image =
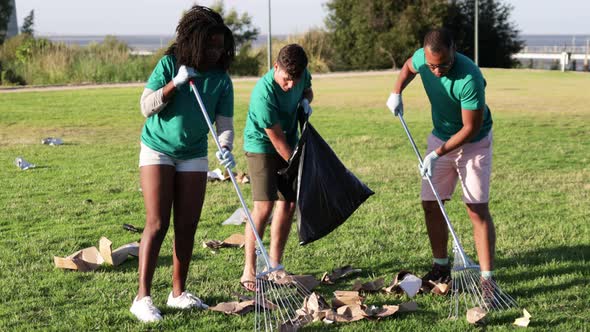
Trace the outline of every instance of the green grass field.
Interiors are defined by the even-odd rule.
[[[117,246],[140,239],[138,235],[121,229],[124,222],[143,227],[144,213],[138,171],[139,134],[143,121],[138,104],[141,88],[104,89],[0,94],[0,330],[144,330],[150,328],[136,322],[128,310],[137,289],[137,259],[131,260],[116,268],[104,267],[90,274],[53,268],[53,256],[66,256],[84,247],[97,246],[100,236],[107,236]],[[488,82],[487,99],[494,117],[494,161],[490,207],[497,227],[497,279],[504,289],[534,316],[528,330],[587,331],[590,319],[590,167],[590,78],[589,74],[517,70],[483,70]],[[313,123],[344,163],[376,193],[342,226],[322,240],[303,247],[297,245],[295,225],[288,244],[284,264],[289,271],[321,277],[322,273],[347,264],[362,269],[362,281],[384,276],[387,284],[402,268],[422,275],[429,268],[431,257],[420,204],[417,162],[399,122],[384,106],[395,77],[391,74],[378,76],[316,78]],[[215,256],[199,245],[205,240],[226,238],[243,227],[219,225],[240,205],[230,183],[209,183],[187,287],[210,304],[233,300],[232,292],[238,291],[243,257],[240,249],[223,249]],[[174,234],[171,228],[162,250],[153,285],[153,299],[164,311],[165,320],[153,329],[172,330],[252,330],[254,315],[228,316],[215,312],[177,312],[163,309],[171,287],[171,240]],[[478,330],[463,319],[448,321],[448,297],[417,296],[419,310],[376,322],[368,321],[331,325],[313,325],[305,329],[356,331],[441,331]],[[406,120],[418,144],[425,149],[425,139],[431,128],[428,103],[418,78],[404,93]],[[469,255],[476,259],[471,232],[471,226],[457,191],[447,209]],[[248,100],[254,82],[236,82],[236,147],[240,152]],[[522,314],[519,310],[488,315],[487,330],[512,330],[512,321]],[[366,304],[400,304],[409,298],[390,295],[368,295]],[[333,291],[351,289],[353,277],[330,287],[322,285],[316,290],[329,299]],[[37,165],[36,169],[21,172],[12,162],[18,155]],[[55,148],[39,144],[42,137],[61,137],[66,144]],[[245,156],[237,152],[238,170],[245,170]],[[245,184],[241,187],[249,203],[251,189]],[[218,167],[210,151],[210,168]]]

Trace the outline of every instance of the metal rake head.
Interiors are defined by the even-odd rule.
[[[309,322],[309,317],[300,315],[299,311],[303,308],[305,300],[312,293],[295,280],[291,278],[282,270],[275,270],[257,275],[256,280],[255,311],[256,311],[255,326],[255,331],[274,331],[296,329],[296,327],[302,326]]]
[[[497,283],[492,279],[485,279],[481,277],[480,270],[478,265],[473,265],[465,267],[455,267],[451,270],[452,286],[451,291],[450,318],[458,318],[460,307],[464,306],[466,311],[475,307],[479,307],[487,311],[498,310],[503,310],[517,306],[516,301],[509,295],[501,290]]]

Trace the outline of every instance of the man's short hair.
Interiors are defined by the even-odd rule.
[[[425,35],[424,40],[423,47],[426,48],[428,47],[434,53],[438,53],[447,50],[453,50],[455,44],[454,39],[452,33],[449,29],[443,28],[439,28],[431,30]]]
[[[304,50],[300,45],[296,44],[288,44],[282,48],[279,52],[277,60],[277,64],[285,71],[286,71],[291,78],[296,79],[300,77],[308,64],[308,59],[306,54]]]

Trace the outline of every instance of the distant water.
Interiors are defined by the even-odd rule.
[[[519,36],[525,41],[525,46],[533,47],[544,46],[569,46],[586,47],[586,40],[590,40],[590,35],[523,35]],[[139,51],[154,51],[167,46],[173,39],[174,35],[117,35],[116,38],[125,42],[132,48]],[[104,35],[83,35],[79,36],[73,35],[54,35],[50,36],[43,36],[53,41],[69,44],[76,44],[81,46],[85,46],[93,42],[102,42],[105,37]],[[254,42],[255,46],[261,46],[266,44],[266,36],[260,35],[256,41]],[[279,38],[285,38],[285,36],[279,36]]]
[[[123,41],[134,50],[139,51],[155,51],[161,48],[166,47],[173,41],[174,37],[173,35],[116,35],[115,37],[119,40]],[[78,36],[74,35],[50,35],[48,36],[40,36],[56,42],[62,42],[69,45],[75,45],[86,46],[92,43],[99,43],[103,41],[105,37],[104,35],[82,35]],[[256,47],[265,45],[266,41],[266,36],[261,34],[253,44]],[[274,36],[274,38],[285,38],[285,36]]]

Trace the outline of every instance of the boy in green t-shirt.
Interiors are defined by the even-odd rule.
[[[252,217],[259,235],[263,236],[266,224],[274,209],[271,231],[270,254],[271,264],[276,265],[280,264],[285,244],[290,231],[296,197],[294,190],[277,175],[278,170],[286,167],[298,140],[297,127],[297,109],[300,104],[307,115],[311,115],[312,110],[309,104],[313,98],[313,92],[311,88],[311,75],[307,69],[308,59],[302,47],[291,43],[282,48],[274,65],[257,83],[251,96],[244,136],[244,149],[246,153],[254,203]],[[249,224],[246,224],[245,267],[240,283],[245,290],[255,291],[255,238]]]
[[[478,66],[465,56],[456,52],[452,34],[446,28],[429,31],[425,37],[423,48],[419,49],[405,62],[386,105],[396,116],[403,113],[401,93],[417,74],[420,74],[426,93],[430,101],[434,128],[428,139],[428,148],[420,172],[424,176],[428,173],[443,202],[450,199],[458,180],[463,187],[463,199],[472,222],[475,242],[481,269],[482,289],[492,277],[495,246],[495,229],[488,205],[492,155],[492,120],[490,111],[485,102],[485,81]],[[446,282],[450,281],[450,267],[447,253],[448,231],[445,221],[427,181],[423,179],[421,197],[434,260],[433,268],[423,279],[425,285],[429,285],[428,280]]]

